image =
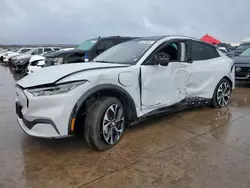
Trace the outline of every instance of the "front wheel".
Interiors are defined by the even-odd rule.
[[[84,127],[84,135],[87,142],[90,147],[99,150],[106,150],[112,147],[117,143],[118,143],[122,136],[125,126],[125,119],[124,110],[123,106],[119,100],[113,97],[103,97],[97,101],[88,109]]]
[[[215,89],[211,103],[211,106],[215,108],[221,108],[227,106],[229,102],[229,100],[231,96],[232,91],[232,87],[228,80],[223,78],[218,84]]]

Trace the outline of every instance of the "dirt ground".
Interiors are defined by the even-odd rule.
[[[234,92],[229,107],[221,109],[200,108],[186,111],[176,114],[155,118],[134,127],[127,129],[121,141],[113,148],[104,152],[99,152],[89,149],[82,138],[72,138],[60,140],[45,140],[33,138],[25,134],[17,124],[14,107],[15,89],[15,79],[19,78],[13,74],[8,67],[0,65],[0,188],[7,188],[18,187],[65,188],[72,187],[77,188],[104,187],[115,188],[135,188],[139,187],[146,188],[165,188],[178,187],[193,188],[208,187],[214,188],[233,187],[237,188],[250,187],[250,88],[244,87],[238,87]]]

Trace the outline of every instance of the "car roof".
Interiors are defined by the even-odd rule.
[[[142,37],[138,38],[142,40],[144,39],[145,40],[160,40],[165,38],[168,39],[179,39],[177,38],[184,39],[190,39],[198,41],[200,41],[199,39],[187,36],[181,35],[165,35],[161,36],[156,36]]]
[[[88,39],[86,40],[97,40],[112,39],[135,39],[139,37],[135,37],[123,36],[109,36],[107,37],[99,37]]]

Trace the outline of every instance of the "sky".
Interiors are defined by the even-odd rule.
[[[78,44],[89,38],[111,36],[148,36],[178,34],[200,38],[207,33],[224,42],[239,42],[245,38],[250,38],[250,26],[249,22],[250,14],[250,0],[0,0],[0,44]]]

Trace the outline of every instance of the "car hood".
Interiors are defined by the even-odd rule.
[[[37,61],[42,60],[46,59],[45,58],[44,56],[38,55],[34,55],[30,58],[29,62]]]
[[[235,56],[237,57],[232,57],[232,59],[233,59],[235,64],[250,64],[250,57],[248,56]]]
[[[15,58],[17,58],[17,60],[27,59],[31,57],[33,55],[29,54],[21,54],[23,55],[19,55]]]
[[[49,84],[53,84],[60,80],[62,78],[64,78],[78,72],[92,70],[112,68],[121,67],[127,66],[128,65],[120,64],[100,63],[96,63],[90,62],[88,63],[81,63],[67,64],[49,67],[40,69],[40,70],[30,75],[24,77],[24,78],[17,82],[17,84],[23,88],[28,88],[32,87],[45,85]],[[82,79],[86,79],[88,78],[84,78]]]
[[[78,52],[82,52],[82,53],[87,51],[84,51],[76,49],[72,49],[70,50],[61,50],[53,52],[51,52],[45,55],[46,58],[54,58],[62,55]]]

